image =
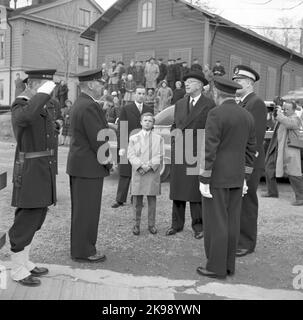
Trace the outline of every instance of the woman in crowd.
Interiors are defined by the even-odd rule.
[[[169,106],[170,106],[173,95],[172,89],[168,87],[166,79],[159,83],[159,89],[157,93],[157,97],[159,102],[158,107],[159,112],[160,112]]]

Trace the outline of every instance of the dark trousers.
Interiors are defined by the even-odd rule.
[[[136,195],[133,196],[133,201],[134,215],[135,225],[140,226],[142,209],[143,207],[143,195],[134,196]],[[148,225],[149,227],[153,227],[155,226],[156,208],[156,196],[147,196],[148,204]]]
[[[262,171],[263,170],[259,168],[255,168],[248,182],[247,181],[248,190],[247,194],[243,197],[241,213],[240,226],[240,236],[238,246],[237,248],[246,249],[252,252],[255,250],[257,238],[257,230],[258,208],[258,203],[257,190],[259,183]]]
[[[70,177],[71,204],[71,256],[74,258],[86,258],[96,254],[96,246],[100,213],[103,184],[103,178],[92,179],[76,177]]]
[[[289,180],[292,188],[295,194],[296,201],[297,200],[303,200],[303,176],[299,177],[295,176],[289,176]]]
[[[121,203],[125,203],[127,201],[127,197],[129,189],[130,181],[131,181],[131,177],[119,176],[118,188],[117,190],[116,201]]]
[[[185,222],[185,215],[186,201],[174,200],[173,199],[172,218],[172,226],[175,230],[179,231],[183,230]],[[203,230],[202,213],[202,203],[200,202],[190,202],[190,210],[192,221],[192,229],[196,232],[200,232]]]
[[[45,220],[47,211],[47,207],[43,208],[31,208],[33,209],[17,208],[15,211],[15,215],[14,222],[8,233],[10,241],[11,247],[11,251],[15,253],[23,251],[26,246],[30,245],[36,232],[41,228]]]
[[[210,190],[214,198],[211,199],[203,197],[202,201],[203,205],[204,239],[204,244],[207,260],[206,269],[215,273],[221,276],[225,276],[227,274],[227,270],[233,273],[235,270],[235,266],[236,252],[240,226],[240,220],[242,197],[242,188],[222,189],[214,188]]]
[[[275,197],[278,197],[279,195],[278,187],[276,179],[276,177],[272,176],[272,174],[269,175],[265,170],[265,174],[267,190],[268,195]]]

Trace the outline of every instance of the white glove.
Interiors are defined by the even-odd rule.
[[[203,197],[209,198],[213,198],[212,194],[210,192],[210,185],[208,184],[204,184],[200,182],[200,184],[199,188],[201,193]]]
[[[119,156],[121,157],[125,155],[125,149],[120,149],[119,152]]]
[[[108,158],[101,163],[102,165],[106,165],[111,163],[112,161],[112,154],[110,151],[109,154]]]
[[[56,86],[56,84],[52,81],[48,81],[43,84],[43,85],[38,88],[37,93],[44,93],[50,95]]]
[[[242,197],[243,197],[247,194],[248,188],[246,180],[244,180],[242,192]]]

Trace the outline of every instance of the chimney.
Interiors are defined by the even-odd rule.
[[[4,6],[9,8],[10,6],[10,0],[0,0],[0,5]]]

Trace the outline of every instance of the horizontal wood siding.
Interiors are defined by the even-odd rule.
[[[266,95],[266,88],[268,68],[269,67],[275,68],[277,73],[274,94],[278,95],[280,76],[280,69],[282,64],[287,61],[288,57],[287,53],[282,52],[268,44],[263,43],[248,36],[243,35],[240,33],[229,28],[219,28],[215,38],[212,61],[219,59],[226,68],[227,76],[232,77],[229,73],[230,57],[232,55],[236,55],[242,58],[242,64],[249,65],[253,62],[261,64],[260,74],[261,78],[259,82],[259,86],[258,90],[261,97],[265,99]],[[291,89],[295,89],[295,76],[303,76],[303,61],[296,59],[296,61],[292,61],[284,66],[283,71],[290,73],[290,82],[289,86],[282,83],[282,88],[288,87]]]
[[[138,0],[131,2],[127,7],[102,29],[99,35],[98,65],[101,65],[107,55],[114,53],[122,53],[123,59],[126,64],[135,56],[135,52],[154,50],[156,58],[160,57],[167,61],[169,54],[169,49],[192,48],[192,58],[198,57],[200,61],[202,61],[204,34],[204,24],[201,24],[184,17],[184,14],[195,16],[195,12],[190,11],[181,5],[169,0],[156,0],[156,30],[147,32],[137,32]]]

